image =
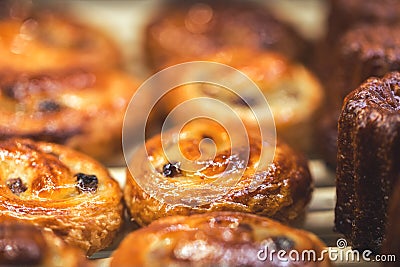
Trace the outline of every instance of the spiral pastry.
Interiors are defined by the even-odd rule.
[[[124,192],[125,200],[133,219],[141,225],[146,225],[159,218],[172,215],[187,215],[195,213],[202,213],[219,210],[253,213],[278,219],[284,221],[293,219],[301,213],[310,199],[312,190],[312,181],[306,160],[282,142],[278,142],[275,151],[275,155],[272,163],[262,161],[261,152],[267,153],[274,149],[268,144],[261,145],[261,141],[259,135],[249,136],[249,157],[247,163],[242,155],[246,145],[242,144],[234,151],[230,141],[231,137],[220,124],[207,120],[194,120],[184,126],[180,132],[173,128],[166,136],[166,146],[162,145],[161,135],[154,137],[146,142],[146,148],[147,154],[142,154],[140,150],[133,154],[129,168],[136,173],[128,172],[126,186]],[[201,202],[191,205],[199,196],[199,191],[194,190],[199,186],[210,186],[206,193],[221,185],[223,181],[230,181],[240,168],[245,171],[239,175],[235,183],[231,184],[227,190],[215,195],[209,203]],[[164,154],[176,149],[196,167],[188,170],[181,168],[181,162],[173,162]],[[214,142],[215,151],[207,155],[207,145],[200,151],[199,146],[204,138]],[[139,185],[137,181],[153,182],[157,192],[163,195],[163,199],[149,193],[150,184],[143,184]],[[188,199],[187,202],[172,202],[178,194],[183,199]],[[224,180],[215,180],[216,175],[221,175]],[[207,156],[215,152],[215,157]]]
[[[313,262],[291,260],[288,255],[288,251],[295,250],[300,254],[305,250],[314,250],[319,258],[325,246],[314,234],[288,227],[270,219],[248,214],[229,212],[214,212],[210,213],[188,216],[175,216],[161,219],[146,227],[132,233],[126,237],[112,256],[111,267],[122,266],[233,266],[282,266],[282,262],[290,266],[331,266],[327,256]],[[280,262],[275,255],[270,257],[271,250],[285,250],[287,254]]]
[[[146,30],[145,43],[149,64],[159,71],[166,63],[173,62],[182,58],[193,60],[227,47],[238,46],[246,47],[250,49],[264,49],[278,51],[293,59],[305,58],[307,44],[294,29],[278,20],[262,6],[246,1],[223,1],[195,0],[187,1],[178,0],[174,1],[167,1],[165,6],[149,24]]]
[[[321,106],[324,95],[321,85],[316,77],[303,65],[292,62],[284,56],[277,53],[239,48],[223,49],[217,53],[203,57],[202,60],[222,63],[230,66],[246,74],[258,87],[267,100],[273,115],[278,136],[283,139],[294,148],[301,151],[311,153],[313,149],[313,126],[317,112]],[[259,102],[264,100],[250,93],[246,86],[242,86],[239,96],[223,88],[204,83],[180,86],[169,95],[167,103],[169,110],[187,100],[202,97],[208,97],[218,99],[232,107],[238,113],[245,124],[251,128],[258,127],[258,122],[249,106],[256,109],[260,107]],[[204,109],[204,106],[198,106],[193,109]],[[217,72],[216,76],[223,76]],[[221,111],[215,110],[216,114]]]
[[[138,82],[123,72],[112,70],[95,72],[79,70],[72,70],[61,72],[50,72],[36,75],[25,73],[0,73],[0,139],[6,139],[12,137],[30,138],[64,144],[87,154],[106,164],[117,164],[123,161],[121,142],[121,135],[124,113],[128,103],[131,97],[138,86]]]
[[[35,142],[25,139],[11,139],[0,142],[0,156],[1,160],[0,171],[1,175],[0,190],[0,221],[15,219],[34,224],[40,227],[50,228],[67,243],[82,248],[89,255],[109,245],[120,226],[122,219],[122,206],[121,201],[122,195],[118,183],[111,178],[107,170],[96,161],[84,155],[63,146],[44,142]]]
[[[102,32],[79,23],[68,17],[57,12],[47,11],[40,11],[36,12],[31,12],[22,17],[3,17],[0,21],[0,70],[39,72],[45,70],[63,70],[73,68],[102,68],[116,65],[120,63],[120,56],[116,44]]]
[[[33,266],[50,267],[59,266],[82,267],[88,267],[93,265],[85,258],[83,253],[79,249],[66,245],[61,239],[57,237],[49,230],[41,230],[33,225],[7,221],[7,222],[0,223],[0,266]]]

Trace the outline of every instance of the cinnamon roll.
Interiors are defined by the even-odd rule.
[[[293,28],[277,20],[264,6],[246,1],[221,1],[199,0],[179,1],[167,1],[165,5],[150,23],[146,30],[145,48],[147,52],[149,64],[159,71],[166,63],[173,62],[182,58],[188,58],[194,60],[227,47],[242,46],[251,49],[266,49],[280,52],[292,59],[298,59],[305,58],[307,53],[307,43]]]
[[[325,246],[314,234],[304,231],[291,228],[270,219],[248,214],[229,212],[214,212],[189,216],[175,216],[161,219],[144,228],[129,234],[122,242],[112,256],[111,267],[122,266],[236,266],[289,266],[331,266],[326,253],[322,253]],[[290,251],[296,250],[300,256],[304,250],[313,250],[318,260],[308,259],[304,260],[289,256]],[[278,260],[277,254],[271,253],[272,250],[281,252]]]
[[[285,221],[294,219],[303,212],[306,205],[310,199],[313,186],[306,159],[282,142],[278,141],[272,163],[261,157],[262,153],[273,153],[274,147],[267,142],[262,143],[259,135],[249,133],[248,145],[243,142],[235,147],[231,145],[232,138],[220,124],[207,120],[194,120],[184,126],[181,131],[173,129],[162,136],[166,144],[162,144],[161,135],[156,136],[146,142],[146,151],[138,150],[132,155],[132,160],[129,166],[124,194],[125,201],[133,219],[141,225],[146,225],[159,218],[172,215],[186,215],[220,210],[225,211],[237,211],[257,214]],[[177,149],[187,160],[191,161],[193,168],[182,167],[185,162],[177,162],[167,155],[176,153]],[[205,138],[214,142],[215,146],[209,147],[205,144],[205,150],[201,153],[198,146]],[[220,189],[209,201],[197,201],[202,195]],[[235,181],[226,188],[223,187],[225,181]],[[201,186],[207,188],[205,192],[197,190]],[[249,154],[247,159],[245,152],[248,148]],[[217,179],[219,174],[222,179]]]
[[[85,257],[83,253],[79,249],[69,246],[49,230],[41,230],[33,225],[7,221],[7,222],[0,223],[0,266],[33,266],[50,267],[59,266],[82,267],[86,267],[93,266]]]
[[[106,35],[98,30],[82,24],[63,14],[47,10],[42,10],[29,12],[22,17],[6,16],[0,19],[0,72],[7,70],[20,71],[38,72],[46,70],[63,70],[73,68],[103,68],[120,64],[121,59],[116,44]]]
[[[25,139],[10,139],[0,142],[0,156],[1,160],[0,169],[0,221],[14,219],[50,229],[68,243],[81,248],[89,255],[109,245],[121,225],[122,217],[121,191],[117,182],[113,180],[107,170],[96,161],[87,156],[60,145],[43,142],[35,142]]]
[[[127,74],[117,70],[99,71],[88,71],[76,69],[62,72],[46,72],[39,74],[35,74],[15,72],[0,72],[0,139],[6,139],[12,137],[30,138],[36,140],[43,140],[63,144],[85,153],[108,165],[114,165],[123,162],[121,142],[121,136],[124,113],[130,99],[139,83]]]

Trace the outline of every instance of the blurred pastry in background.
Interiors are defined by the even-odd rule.
[[[342,101],[348,93],[357,88],[360,83],[369,77],[374,76],[381,77],[388,72],[400,69],[400,24],[393,25],[379,24],[359,24],[348,31],[341,37],[339,42],[335,51],[336,66],[341,66],[334,69],[332,80],[331,95],[338,95]]]
[[[11,5],[1,5],[3,16],[0,20],[0,71],[20,71],[39,72],[49,70],[63,70],[73,68],[103,69],[116,66],[121,64],[121,56],[117,46],[112,39],[100,30],[86,25],[79,22],[63,10],[62,12],[42,7],[32,7],[26,4],[27,1],[19,1]]]
[[[335,172],[337,164],[338,128],[338,120],[341,109],[339,104],[335,105],[327,105],[322,108],[320,113],[317,117],[316,121],[314,125],[314,132],[313,136],[315,137],[314,142],[316,157],[322,159],[328,167]]]
[[[382,0],[378,1],[374,0],[330,0],[330,12],[328,20],[328,26],[327,33],[329,41],[333,42],[350,28],[359,23],[384,23],[390,25],[400,21],[400,1],[396,0]]]
[[[284,143],[278,140],[276,148],[266,142],[261,142],[260,136],[248,131],[249,136],[248,145],[243,141],[236,145],[232,145],[231,140],[237,140],[234,135],[239,133],[229,133],[219,123],[206,119],[196,119],[185,125],[180,132],[178,127],[163,134],[163,144],[160,135],[154,137],[146,142],[146,149],[138,150],[133,155],[129,166],[131,171],[127,171],[127,179],[124,191],[125,201],[133,220],[142,225],[146,225],[159,218],[174,215],[185,215],[215,211],[235,211],[252,213],[269,217],[284,221],[290,221],[302,214],[311,197],[313,189],[313,184],[306,160],[303,156]],[[215,193],[210,203],[204,202],[200,198],[203,193],[199,188],[208,188],[205,194]],[[187,168],[184,161],[178,162],[176,158],[170,156],[180,153],[191,162]],[[200,147],[200,144],[205,137],[214,143],[215,147],[211,144]],[[249,149],[249,154],[247,158],[245,149]],[[233,184],[225,184],[231,180]]]
[[[89,71],[81,70],[69,70],[60,72],[43,72],[39,74],[33,74],[21,72],[0,72],[0,139],[6,139],[12,137],[21,137],[54,142],[66,145],[87,154],[108,165],[122,164],[123,160],[122,149],[122,128],[125,110],[139,83],[126,73],[116,70]]]
[[[383,242],[387,220],[388,204],[391,198],[394,186],[399,179],[400,168],[398,162],[400,154],[400,72],[392,72],[381,78],[370,78],[349,94],[345,99],[339,122],[337,181],[337,202],[335,212],[335,222],[336,230],[343,234],[350,241],[352,248],[363,250],[368,249],[379,254]]]
[[[229,1],[193,0],[187,1],[173,0],[166,1],[164,6],[149,24],[146,30],[145,45],[149,65],[156,70],[160,70],[168,63],[178,61],[182,58],[194,60],[227,47],[236,46],[242,46],[251,49],[263,49],[277,51],[291,59],[300,60],[307,57],[307,45],[305,40],[293,29],[288,25],[276,19],[263,5],[247,1]]]
[[[68,245],[55,235],[48,229],[42,230],[30,224],[26,224],[13,221],[8,221],[0,223],[0,242],[1,246],[0,257],[0,266],[33,266],[50,267],[59,266],[82,267],[89,267],[94,265],[91,262],[87,260],[82,251],[77,248]]]
[[[322,253],[325,246],[321,240],[313,234],[302,230],[291,228],[267,218],[247,214],[231,212],[214,212],[205,214],[186,216],[174,216],[158,220],[147,227],[143,228],[128,235],[113,254],[110,267],[123,266],[205,266],[282,266],[282,262],[291,266],[310,266],[310,262],[298,260],[289,257],[289,252],[294,250],[302,255],[303,251],[313,251],[319,260],[313,263],[312,266],[331,266],[327,255]],[[280,252],[279,259],[275,253],[271,258],[271,251],[277,252],[281,250],[285,253]]]
[[[120,227],[122,220],[122,194],[119,185],[110,175],[106,168],[98,162],[87,156],[64,146],[43,142],[36,142],[26,139],[9,139],[0,143],[0,156],[1,160],[0,171],[1,176],[0,185],[0,222],[11,220],[15,220],[36,225],[41,228],[48,228],[69,244],[80,248],[89,255],[108,246],[112,241]]]
[[[260,99],[257,95],[251,95],[250,90],[244,86],[237,85],[234,77],[224,77],[224,73],[214,73],[220,79],[230,79],[232,84],[241,87],[238,95],[224,88],[204,83],[195,83],[178,87],[168,95],[164,105],[168,106],[167,111],[171,111],[175,107],[185,101],[201,97],[207,97],[217,99],[233,108],[238,114],[248,128],[255,129],[259,128],[259,123],[254,115],[254,109],[261,109],[262,105],[266,100],[273,114],[278,138],[284,140],[292,147],[312,157],[314,153],[313,131],[316,115],[320,108],[324,97],[322,87],[317,79],[307,68],[300,64],[292,61],[279,53],[245,48],[230,48],[205,56],[201,60],[223,63],[245,73],[258,87],[266,99]],[[192,108],[196,111],[210,107],[200,105]],[[269,110],[266,110],[263,118],[269,116]],[[215,113],[221,112],[216,108]],[[185,76],[185,72],[179,75]]]
[[[391,71],[400,70],[400,24],[393,25],[381,24],[359,24],[346,32],[340,39],[333,51],[333,65],[336,68],[325,71],[332,73],[324,82],[327,96],[327,101],[324,114],[316,130],[322,141],[318,147],[321,149],[321,155],[329,162],[331,166],[336,166],[336,145],[332,147],[333,142],[325,142],[332,139],[332,130],[337,129],[337,118],[334,114],[339,114],[343,100],[347,94],[359,86],[363,81],[372,76],[381,77]],[[327,152],[333,152],[328,155]]]

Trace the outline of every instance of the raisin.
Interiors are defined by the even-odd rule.
[[[38,107],[39,111],[44,112],[56,112],[60,111],[61,107],[60,104],[59,104],[53,100],[44,100],[40,102]]]
[[[253,229],[252,226],[246,223],[240,223],[238,227],[238,228],[243,230],[246,231],[250,232],[254,230]]]
[[[293,240],[285,236],[278,236],[272,238],[273,242],[276,244],[276,248],[279,250],[283,250],[288,251],[294,249],[295,243]]]
[[[245,98],[237,97],[232,100],[232,101],[234,105],[243,106],[251,106],[249,107],[256,105],[257,102],[256,99],[248,97]]]
[[[27,190],[27,189],[26,185],[22,182],[21,178],[11,178],[7,180],[7,185],[10,190],[16,195],[19,195]]]
[[[180,167],[180,163],[168,163],[163,166],[163,175],[166,177],[173,177],[179,175],[181,172]]]
[[[92,193],[96,191],[98,186],[98,179],[96,175],[89,175],[81,173],[78,173],[74,176],[77,177],[77,185],[78,189],[82,192],[90,192]]]

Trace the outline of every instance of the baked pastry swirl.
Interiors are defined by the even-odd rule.
[[[93,266],[79,249],[69,246],[49,230],[42,230],[30,224],[26,224],[8,221],[6,222],[0,223],[0,266],[30,266],[53,267],[59,266],[82,267],[86,267]]]
[[[314,250],[318,258],[325,245],[313,234],[304,231],[291,228],[269,219],[249,214],[230,212],[215,212],[188,216],[174,216],[158,220],[146,227],[132,233],[125,238],[112,256],[111,267],[122,266],[130,267],[137,266],[281,266],[285,264],[289,266],[331,266],[326,253],[319,261],[311,262],[291,260],[288,255],[290,250],[296,250],[300,255],[305,250]],[[267,255],[272,250],[283,250],[287,253],[280,262],[276,254],[271,257]]]
[[[299,154],[282,142],[278,141],[272,163],[263,161],[264,157],[260,159],[261,152],[270,153],[273,149],[270,144],[265,143],[261,145],[260,137],[256,135],[249,135],[249,157],[246,165],[242,152],[246,149],[245,144],[239,145],[236,153],[230,142],[231,138],[221,125],[207,120],[194,120],[184,126],[180,132],[176,129],[170,130],[163,138],[168,143],[165,147],[161,143],[161,135],[156,136],[146,142],[146,148],[147,154],[140,150],[134,152],[129,168],[135,172],[128,171],[126,185],[124,191],[124,198],[133,220],[142,225],[146,225],[159,218],[172,215],[185,215],[215,211],[235,211],[253,213],[274,218],[283,221],[292,220],[304,211],[305,206],[309,202],[313,188],[311,176],[305,159]],[[229,181],[239,170],[244,170],[236,182],[230,185],[227,190],[220,194],[216,194],[209,202],[194,202],[200,193],[195,190],[198,186],[211,186],[210,191],[226,180],[214,180],[219,175]],[[183,156],[194,164],[195,168],[187,170],[181,168],[180,162],[174,162],[167,158],[165,153],[175,149],[176,144]],[[215,156],[202,158],[204,154],[199,151],[199,145],[204,138],[211,139],[216,145]],[[157,190],[164,198],[155,197],[149,193],[149,184],[139,186],[138,181],[154,181]],[[171,202],[178,196],[189,199],[187,202]]]
[[[273,115],[278,137],[282,139],[292,147],[300,151],[310,153],[313,149],[313,124],[324,97],[323,89],[318,80],[307,68],[300,64],[292,61],[278,53],[237,47],[223,50],[206,56],[200,60],[222,63],[230,66],[246,74],[258,87],[267,101]],[[224,88],[204,83],[192,83],[194,84],[180,86],[169,94],[167,104],[170,110],[185,101],[201,97],[207,97],[217,99],[230,106],[238,113],[245,124],[250,128],[258,127],[258,122],[254,115],[254,109],[260,108],[264,100],[255,95],[251,94],[246,86],[242,84],[240,91],[235,91],[238,95]],[[225,73],[215,73],[216,77],[221,77],[232,80],[232,84],[236,83],[233,77],[224,77]],[[209,108],[199,104],[194,110]],[[268,110],[263,113],[265,118],[269,115]],[[215,113],[221,112],[216,109]]]
[[[83,152],[106,164],[117,164],[123,161],[121,142],[122,127],[125,110],[131,97],[138,86],[138,82],[125,73],[116,70],[98,71],[87,71],[75,69],[61,72],[46,72],[39,74],[35,74],[15,72],[4,72],[0,74],[0,139],[15,137],[29,138],[63,144]]]
[[[46,70],[63,70],[73,68],[85,68],[96,69],[114,66],[121,63],[120,56],[116,44],[106,35],[100,31],[84,25],[58,12],[41,10],[36,12],[32,11],[22,17],[15,17],[7,16],[0,19],[0,72],[7,70],[20,71],[38,72]]]
[[[280,52],[290,58],[295,59],[305,58],[307,44],[293,28],[277,20],[264,6],[246,1],[228,1],[192,0],[188,1],[177,0],[165,2],[166,4],[149,24],[146,30],[145,48],[147,52],[149,64],[156,69],[159,70],[167,64],[183,58],[189,58],[189,60],[196,60],[200,57],[220,50],[226,47],[246,47],[250,49],[266,49]]]
[[[355,249],[368,249],[378,253],[381,247],[384,236],[387,217],[387,207],[395,184],[399,178],[400,168],[398,161],[400,155],[400,72],[392,72],[381,78],[370,78],[346,97],[339,120],[339,126],[337,180],[337,202],[335,212],[335,221],[336,229],[347,237]]]
[[[0,221],[12,219],[31,223],[43,228],[50,228],[67,243],[81,248],[89,255],[109,245],[121,225],[122,217],[121,191],[117,182],[111,178],[107,170],[96,161],[87,156],[60,145],[42,142],[35,142],[25,139],[11,139],[0,142]]]

